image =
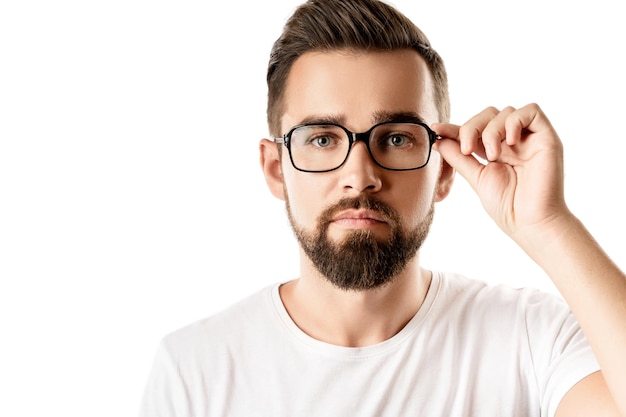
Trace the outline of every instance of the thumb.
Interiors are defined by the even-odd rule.
[[[479,176],[484,166],[473,155],[465,155],[461,152],[459,142],[452,139],[444,138],[439,140],[433,145],[433,149],[439,153],[448,164],[452,166],[455,170],[463,176],[475,190],[478,183]]]

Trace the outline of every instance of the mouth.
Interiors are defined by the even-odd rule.
[[[347,210],[341,212],[332,219],[331,223],[344,228],[353,229],[370,229],[387,223],[386,219],[381,214],[371,210],[358,209],[354,210]]]

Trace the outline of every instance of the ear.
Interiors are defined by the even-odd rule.
[[[284,183],[281,165],[281,160],[278,151],[278,147],[279,145],[267,139],[262,139],[259,146],[260,154],[260,162],[268,187],[273,195],[277,198],[284,201],[285,200],[284,189]]]
[[[435,196],[435,202],[439,202],[445,199],[448,195],[451,189],[454,180],[455,174],[455,169],[442,158],[440,174],[438,182],[438,185]]]

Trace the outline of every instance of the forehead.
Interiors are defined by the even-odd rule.
[[[319,118],[331,118],[341,121],[346,127],[360,131],[365,130],[377,121],[378,115],[388,113],[409,113],[416,114],[427,123],[437,122],[437,113],[434,101],[432,77],[424,60],[416,51],[408,49],[389,51],[330,51],[305,53],[294,62],[287,79],[285,94],[285,112],[282,119],[282,128],[283,132],[290,127],[308,120]]]

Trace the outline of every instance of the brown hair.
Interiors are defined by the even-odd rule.
[[[443,61],[436,51],[432,49],[426,36],[412,21],[389,5],[379,0],[310,0],[297,8],[293,14],[287,21],[281,35],[274,44],[270,56],[267,74],[268,92],[267,119],[271,135],[280,136],[280,121],[285,110],[284,93],[287,78],[292,65],[299,56],[310,51],[324,51],[341,49],[362,50],[391,50],[411,48],[417,51],[425,60],[433,78],[435,104],[438,110],[440,121],[445,122],[449,121],[450,109],[447,76]]]

